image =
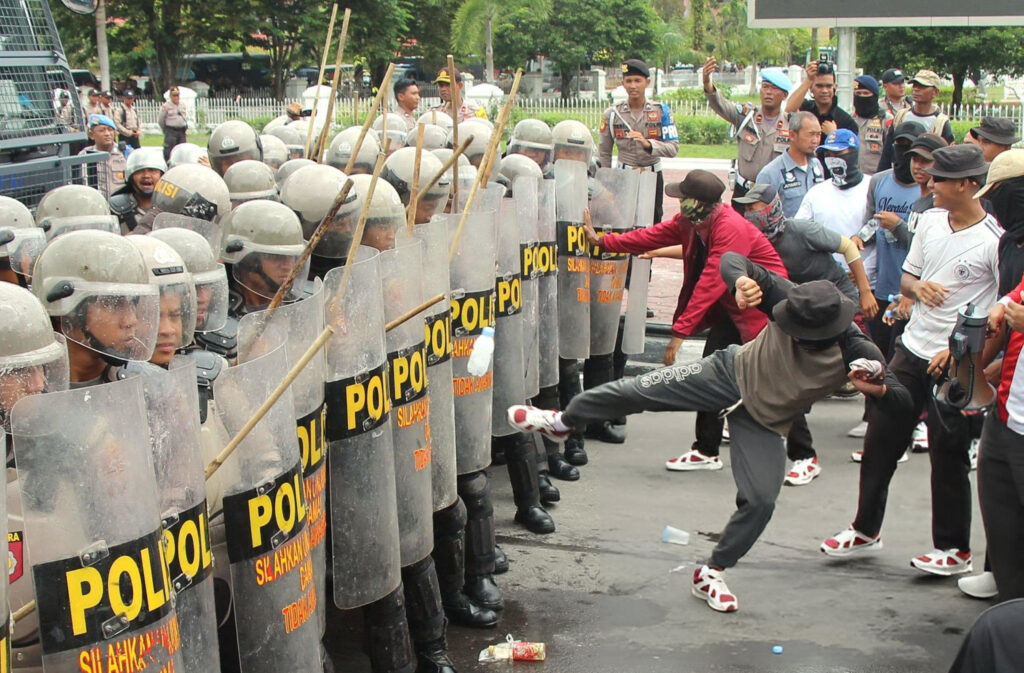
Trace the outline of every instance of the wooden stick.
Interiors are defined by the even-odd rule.
[[[449,260],[453,259],[458,249],[459,242],[473,201],[482,183],[490,172],[502,134],[507,123],[521,79],[522,71],[518,70],[516,74],[508,99],[500,112],[498,121],[490,139],[488,147],[479,168],[453,238],[449,254]]]
[[[418,205],[419,197],[419,184],[422,152],[425,128],[425,124],[419,122],[418,126],[417,141],[415,154],[413,176],[410,192],[410,198],[407,215],[407,228],[411,235],[415,222],[415,217]]]
[[[419,193],[427,192],[434,187],[441,178],[454,164],[458,159],[463,154],[475,138],[471,135],[463,141],[462,145],[458,147],[443,165],[440,171]]]
[[[389,332],[433,305],[441,301],[446,297],[446,293],[441,293],[415,307],[385,325],[385,333]]]
[[[331,125],[337,93],[340,82],[341,67],[351,13],[351,9],[346,7],[344,15],[335,64],[335,68],[325,122],[314,150],[315,157],[314,161],[321,163]]]
[[[334,328],[328,325],[286,375],[260,407],[218,455],[205,469],[205,477],[208,481],[232,454],[268,412],[284,393],[295,379],[323,347],[335,332]]]
[[[454,74],[455,70],[453,54],[447,54],[447,61],[449,82],[451,116],[453,121],[452,138],[452,144],[454,148],[460,146],[458,130],[459,122],[460,97],[458,88]],[[453,204],[451,212],[456,212],[459,204],[458,177],[458,164],[457,162],[452,166],[453,184]]]
[[[318,76],[316,84],[316,93],[311,113],[311,118],[310,129],[306,136],[306,142],[304,148],[304,156],[309,156],[311,152],[311,145],[313,134],[313,130],[317,113],[319,100],[319,89],[322,84],[327,62],[330,46],[333,39],[333,32],[338,8],[338,4],[334,3],[332,9],[325,43]]]
[[[31,614],[36,610],[36,601],[32,600],[25,604],[11,615],[11,620],[12,624],[16,624],[20,620]]]
[[[382,98],[386,89],[389,85],[394,69],[394,63],[390,63],[387,70],[362,127],[361,131],[354,146],[349,160],[343,172],[349,174],[353,167],[367,133],[372,123],[374,117],[381,103]]]
[[[324,235],[347,198],[353,186],[352,179],[347,179],[331,207],[318,225],[294,267],[283,284],[279,287],[267,308],[268,316],[280,305],[307,261]]]

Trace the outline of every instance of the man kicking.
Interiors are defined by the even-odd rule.
[[[524,431],[538,432],[561,442],[575,428],[618,416],[646,411],[725,411],[730,422],[732,469],[738,491],[737,506],[708,562],[694,571],[692,593],[718,612],[730,612],[738,609],[738,601],[721,576],[750,550],[770,519],[786,472],[786,454],[783,439],[794,419],[849,379],[858,390],[875,398],[879,407],[893,414],[907,413],[912,403],[909,393],[885,367],[882,353],[851,321],[858,307],[826,279],[796,285],[735,253],[724,254],[719,271],[741,309],[759,307],[772,321],[755,339],[741,346],[732,345],[695,362],[666,367],[632,379],[619,379],[576,395],[563,413],[517,405],[508,409],[509,423]]]

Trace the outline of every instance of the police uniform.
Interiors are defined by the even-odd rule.
[[[762,169],[757,177],[756,182],[762,184],[770,184],[775,187],[782,200],[785,216],[790,219],[795,216],[806,193],[815,185],[824,180],[824,170],[822,165],[816,157],[810,157],[805,166],[798,166],[788,152],[779,156]]]
[[[474,118],[481,118],[486,119],[488,118],[486,110],[477,103],[471,101],[463,100],[459,110],[459,122]],[[451,117],[451,106],[450,102],[445,102],[430,109]]]
[[[776,117],[767,117],[759,106],[748,104],[733,104],[716,87],[712,93],[705,92],[706,100],[713,111],[736,128],[735,134],[738,145],[738,152],[735,169],[735,184],[733,188],[733,198],[743,195],[756,181],[758,173],[775,158],[787,151],[790,141],[788,118],[781,109]],[[789,93],[781,79],[770,78],[762,71],[762,77],[771,84]]]
[[[876,171],[883,152],[885,134],[893,119],[882,109],[879,114],[870,118],[864,118],[854,115],[855,120],[859,128],[860,151],[859,160],[859,167],[864,175],[873,175]]]
[[[97,183],[96,188],[108,199],[116,192],[126,185],[125,175],[127,166],[127,159],[115,144],[108,153],[108,158],[104,163],[97,165]],[[98,152],[96,146],[92,145],[81,151],[78,155],[84,155]]]
[[[603,112],[599,135],[598,157],[603,167],[612,167],[612,146],[618,147],[618,167],[655,171],[657,175],[656,197],[654,223],[660,222],[663,215],[662,209],[664,182],[660,157],[676,157],[679,150],[678,133],[668,106],[646,101],[640,110],[632,110],[627,101],[609,107]],[[632,74],[649,78],[649,69],[643,61],[632,59],[622,63],[623,76]],[[640,142],[626,136],[632,131],[639,131],[651,144],[650,148],[644,148]]]
[[[399,107],[396,114],[402,118],[407,130],[412,130],[417,128],[418,121],[418,117],[403,108]]]

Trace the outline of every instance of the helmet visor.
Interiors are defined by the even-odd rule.
[[[227,169],[234,164],[244,160],[251,160],[262,161],[261,153],[258,148],[254,147],[252,149],[244,152],[223,156],[209,155],[210,166],[220,175],[223,176]]]
[[[133,361],[149,361],[156,345],[160,314],[160,294],[156,285],[75,283],[75,291],[73,297],[77,302],[73,309],[60,316],[60,330],[68,339],[97,352],[120,360]]]
[[[197,299],[196,288],[190,276],[183,280],[180,275],[175,282],[159,283],[160,297],[160,313],[154,357],[165,357],[168,362],[175,351],[192,343],[197,319]]]
[[[303,251],[303,246],[279,246],[274,250],[250,248],[232,268],[232,277],[245,288],[268,301],[272,299],[296,267]],[[302,296],[309,269],[309,257],[299,271],[291,287],[283,299],[286,301],[294,301]]]
[[[542,171],[547,169],[552,163],[553,151],[552,145],[545,145],[538,143],[517,140],[513,140],[508,147],[508,153],[513,154],[521,154],[531,159],[538,164]]]
[[[203,236],[209,244],[215,258],[220,257],[222,231],[219,224],[206,220],[175,213],[162,212],[156,215],[152,226],[153,231],[169,228],[183,228],[197,233]]]
[[[54,342],[38,349],[25,353],[0,357],[0,421],[4,429],[9,430],[9,419],[10,411],[19,400],[30,395],[67,390],[69,385],[69,370],[65,338],[56,333]]]
[[[56,237],[72,231],[87,230],[96,230],[105,231],[116,234],[120,234],[119,222],[116,216],[110,215],[85,215],[79,216],[52,218],[45,218],[38,224],[45,233],[48,242]]]
[[[40,228],[13,229],[14,239],[6,245],[12,270],[27,279],[31,281],[32,270],[36,260],[43,250],[47,242],[45,232]]]
[[[195,285],[196,305],[196,317],[195,332],[207,332],[216,331],[224,327],[227,321],[229,298],[229,287],[225,268],[223,264],[218,264],[218,269],[201,273],[193,274],[193,281]]]

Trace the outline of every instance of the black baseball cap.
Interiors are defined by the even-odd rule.
[[[925,127],[918,123],[910,121],[904,121],[895,128],[893,132],[893,140],[905,139],[914,140],[925,132]]]
[[[902,71],[897,68],[890,68],[883,73],[881,79],[882,83],[901,83],[907,81]]]
[[[776,187],[768,183],[758,183],[751,186],[744,196],[732,198],[734,202],[744,204],[751,204],[759,202],[771,204],[778,194]]]
[[[948,146],[947,141],[937,134],[931,133],[923,133],[916,138],[912,143],[910,148],[907,154],[915,154],[929,161],[933,159],[933,152],[939,148]]]

